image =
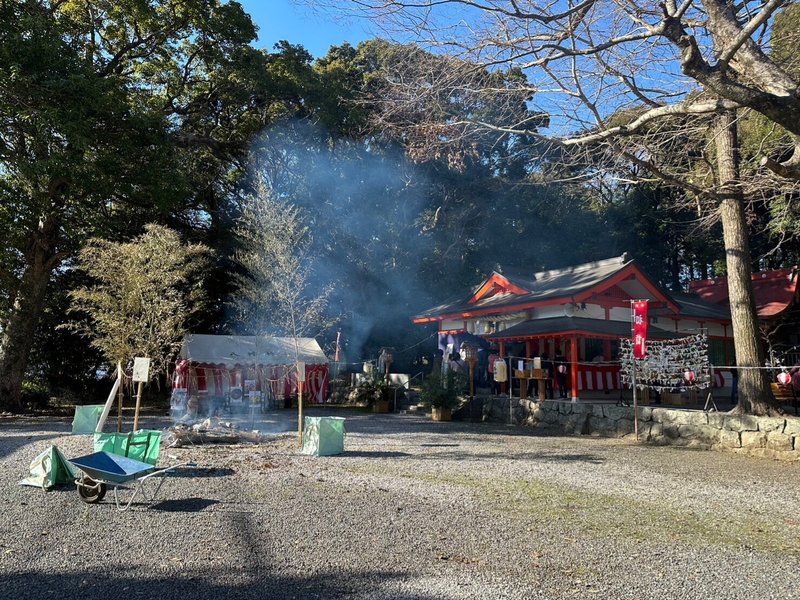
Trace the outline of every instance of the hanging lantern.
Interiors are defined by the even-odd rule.
[[[792,378],[790,373],[783,371],[777,375],[777,380],[780,384],[784,385],[788,385],[791,381]]]
[[[694,371],[688,370],[684,372],[684,378],[687,383],[693,383],[695,379],[695,375]]]
[[[463,354],[464,360],[469,364],[478,362],[478,349],[477,345],[470,343],[466,342],[461,344],[461,351]]]

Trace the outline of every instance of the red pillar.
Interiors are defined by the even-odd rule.
[[[505,356],[505,342],[500,340],[499,345],[499,356],[502,358],[506,357]]]
[[[531,340],[527,340],[526,343],[526,357],[530,357],[533,356],[533,341]]]
[[[572,401],[577,402],[578,398],[578,341],[576,336],[572,336],[570,340],[571,379]]]

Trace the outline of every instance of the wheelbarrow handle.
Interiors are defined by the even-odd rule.
[[[118,487],[114,486],[114,497],[117,510],[121,512],[126,511],[130,506],[137,495],[140,489],[142,489],[142,493],[151,504],[155,499],[166,478],[166,474],[178,468],[188,466],[193,466],[192,462],[187,462],[174,465],[161,469],[155,471],[136,479],[138,482],[137,486],[133,489],[133,493],[125,505],[121,505],[120,500],[117,493]],[[150,497],[148,498],[142,484],[147,480],[157,475],[161,475],[160,481]]]

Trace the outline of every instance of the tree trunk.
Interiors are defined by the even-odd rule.
[[[26,267],[21,279],[13,308],[5,329],[0,336],[0,409],[16,412],[22,410],[21,397],[22,385],[37,324],[43,308],[50,275],[57,264],[56,245],[59,227],[56,219],[49,219],[42,223],[32,237],[32,242],[26,254]]]
[[[765,365],[752,282],[751,260],[743,197],[739,184],[739,165],[737,129],[735,111],[726,111],[717,118],[715,135],[721,202],[720,209],[728,275],[728,289],[737,366],[739,370],[738,404],[732,412],[742,414],[766,415],[780,410],[771,392],[765,371],[760,368]]]

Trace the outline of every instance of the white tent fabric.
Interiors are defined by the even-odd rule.
[[[328,360],[315,338],[300,338],[257,336],[237,336],[192,334],[185,337],[180,356],[195,364],[210,364],[229,367],[252,365],[293,365],[297,360],[310,364],[326,364]],[[297,345],[297,357],[295,353],[295,341]]]

